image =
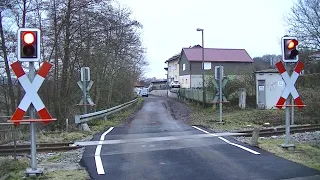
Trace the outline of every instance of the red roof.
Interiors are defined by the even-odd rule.
[[[254,62],[245,49],[230,49],[210,48],[204,48],[204,61],[208,61],[215,62],[215,61],[222,62]],[[186,56],[189,61],[202,61],[202,48],[196,47],[192,47],[194,48],[183,48],[183,50]]]

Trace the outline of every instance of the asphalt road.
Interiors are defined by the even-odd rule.
[[[105,141],[107,144],[87,146],[83,155],[81,163],[86,167],[92,179],[97,180],[104,180],[108,179],[115,180],[188,180],[266,180],[290,179],[295,180],[309,179],[311,180],[320,179],[320,172],[298,164],[275,156],[258,148],[252,147],[236,141],[230,137],[217,137],[209,135],[211,137],[189,138],[212,132],[200,127],[192,127],[172,117],[165,99],[152,96],[148,96],[145,100],[144,104],[141,110],[136,113],[133,120],[130,124],[112,128],[109,128],[105,131],[95,135],[92,141],[109,140],[114,141]]]

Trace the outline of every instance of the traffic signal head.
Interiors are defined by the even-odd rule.
[[[38,61],[40,58],[40,30],[35,28],[20,28],[18,31],[18,60],[21,61]]]
[[[282,58],[284,62],[297,62],[299,59],[298,55],[299,53],[298,49],[297,51],[298,41],[296,37],[283,37],[282,40]]]

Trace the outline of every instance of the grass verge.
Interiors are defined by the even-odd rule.
[[[209,107],[203,109],[201,106],[190,103],[188,103],[191,108],[190,124],[194,125],[198,125],[217,130],[222,130],[220,131],[226,130],[230,131],[231,130],[236,130],[240,129],[249,125],[253,127],[256,126],[260,126],[266,123],[270,123],[270,125],[274,126],[278,125],[282,125],[284,121],[284,111],[276,110],[269,110],[247,109],[243,110],[236,108],[225,107],[223,110],[223,115],[222,120],[223,118],[224,124],[222,125],[215,122],[219,122],[219,107],[215,108]]]
[[[26,158],[18,159],[20,160],[14,161],[13,159],[7,158],[5,159],[0,159],[0,179],[3,180],[20,180],[25,176],[24,172],[27,167],[29,167],[29,164],[30,160]],[[57,180],[65,179],[72,180],[86,180],[90,179],[88,173],[84,170],[57,170],[59,171],[50,172],[46,172],[41,176],[40,176],[35,179],[44,180],[44,179]],[[28,178],[26,179],[30,179],[32,178]]]
[[[20,176],[19,175],[20,179],[23,177],[23,172],[29,165],[29,160],[25,158],[26,159],[22,159],[15,161],[12,159],[6,158],[8,159],[1,159],[0,162],[0,178],[5,178],[2,180],[11,179],[9,180],[18,178],[18,175],[22,173],[22,176]]]
[[[38,178],[38,179],[45,180],[43,179],[58,180],[64,179],[73,180],[86,180],[90,179],[88,173],[87,174],[86,170],[67,170],[69,171],[62,170],[58,170],[60,171],[49,172]]]
[[[283,149],[280,145],[284,143],[284,139],[280,140],[279,139],[267,140],[261,139],[263,140],[259,140],[259,147],[274,154],[278,156],[304,165],[318,170],[320,171],[320,145],[311,144],[307,143],[295,143],[296,147],[295,150],[289,150]]]

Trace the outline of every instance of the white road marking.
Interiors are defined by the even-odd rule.
[[[229,144],[230,143],[232,143],[230,141],[222,137],[217,137],[220,139],[225,142]]]
[[[97,173],[101,175],[101,174],[105,174],[105,173],[102,162],[100,154],[101,153],[102,145],[106,135],[115,127],[110,127],[108,130],[101,135],[99,143],[96,148],[95,155],[95,161],[96,165]]]
[[[226,139],[222,137],[218,137],[219,139],[231,145],[238,147],[251,153],[257,155],[261,154],[260,153],[256,151],[250,149],[241,145],[234,143],[233,143]],[[207,134],[209,134],[213,136],[218,136],[218,135],[210,133],[209,132],[202,129],[198,127],[194,126],[191,126],[194,128]]]

